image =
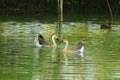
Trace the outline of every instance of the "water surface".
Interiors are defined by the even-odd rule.
[[[34,36],[38,35],[38,33],[40,33],[50,42],[51,42],[50,37],[55,31],[57,24],[58,23],[42,23],[38,21],[32,22],[14,22],[10,21],[12,22],[6,22],[0,23],[0,80],[119,80],[120,78],[120,60],[119,56],[120,48],[119,43],[120,45],[120,33],[119,35],[120,25],[118,24],[114,24],[112,30],[110,31],[105,30],[101,31],[99,28],[100,24],[93,22],[90,21],[81,23],[82,22],[65,22],[63,25],[63,32],[62,34],[64,39],[68,39],[69,41],[69,46],[75,45],[76,44],[80,41],[84,41],[85,45],[85,50],[83,59],[79,54],[76,54],[64,55],[62,51],[64,47],[64,43],[58,44],[60,45],[56,48],[42,48],[42,49],[35,47],[34,42]]]

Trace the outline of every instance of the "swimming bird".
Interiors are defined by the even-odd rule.
[[[107,24],[102,24],[100,27],[100,29],[106,29],[111,30],[112,26],[111,27],[111,23]]]
[[[83,57],[84,47],[84,42],[82,41],[80,42],[76,45],[70,48],[68,48],[68,40],[64,40],[62,41],[66,43],[66,44],[63,50],[63,52],[67,54],[75,53],[77,53],[75,52],[80,53],[81,57]]]
[[[55,41],[55,38],[58,38],[57,34],[53,34],[51,38],[52,40],[52,44],[51,44],[40,34],[35,38],[34,42],[37,47],[56,47],[57,45]]]

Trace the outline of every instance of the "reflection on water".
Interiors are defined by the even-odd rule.
[[[106,30],[104,31],[100,31],[99,28],[99,24],[91,23],[90,22],[86,23],[76,23],[72,22],[66,23],[63,24],[63,37],[69,40],[71,46],[82,40],[86,41],[85,42],[85,49],[84,58],[80,57],[80,55],[76,54],[71,54],[69,55],[63,54],[62,50],[63,50],[65,44],[61,43],[57,48],[38,48],[34,46],[34,41],[33,43],[34,38],[39,32],[45,36],[48,40],[55,29],[56,23],[52,24],[45,24],[38,22],[25,22],[23,23],[11,22],[0,23],[0,80],[119,80],[120,78],[120,61],[119,56],[120,56],[119,52],[120,48],[119,43],[120,45],[120,37],[119,39],[120,34],[119,33],[120,25],[113,25],[113,29],[110,32]]]

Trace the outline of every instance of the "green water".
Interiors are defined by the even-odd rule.
[[[119,59],[120,53],[120,33],[119,35],[120,25],[118,24],[114,24],[112,30],[110,31],[105,30],[101,31],[99,28],[100,24],[95,23],[97,22],[91,22],[91,21],[80,23],[82,22],[67,22],[63,23],[63,30],[62,35],[63,39],[68,39],[69,41],[69,46],[75,45],[76,44],[80,41],[84,41],[85,47],[84,57],[83,58],[79,55],[77,54],[73,54],[67,55],[67,57],[63,54],[62,49],[63,49],[65,44],[63,43],[59,44],[57,48],[48,48],[42,49],[35,47],[34,42],[34,36],[35,36],[40,32],[47,40],[51,42],[50,37],[53,32],[54,34],[55,27],[58,25],[55,23],[42,23],[38,21],[32,22],[14,22],[10,21],[12,22],[6,22],[0,23],[0,80],[119,80],[120,78],[120,57]]]

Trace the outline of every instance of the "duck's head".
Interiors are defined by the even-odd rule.
[[[62,41],[65,42],[65,43],[69,41],[65,39],[65,40]]]
[[[69,41],[66,39],[62,40],[60,40],[60,43],[63,42],[65,43]]]
[[[58,38],[58,35],[56,34],[51,35],[55,38]]]

